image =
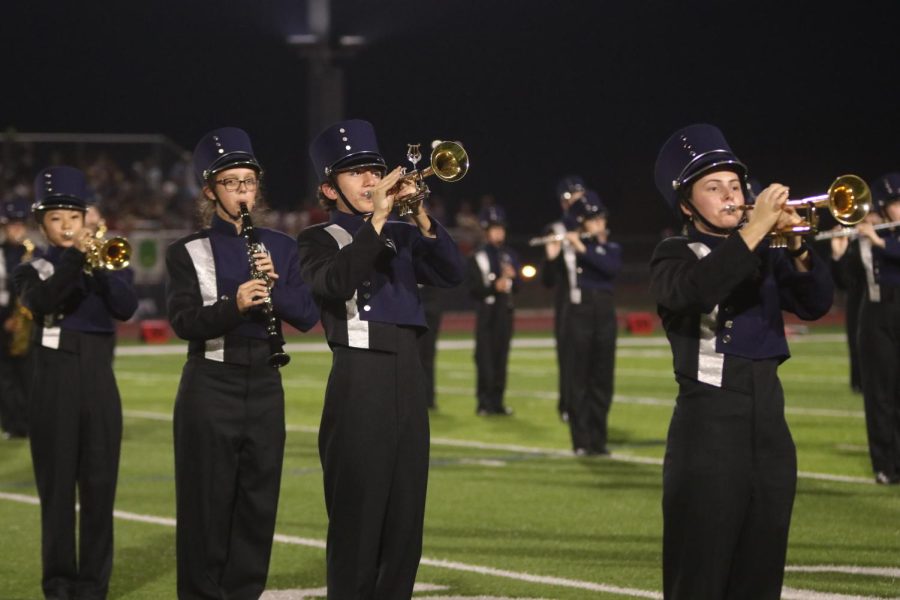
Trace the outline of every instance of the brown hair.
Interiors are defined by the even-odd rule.
[[[206,228],[210,226],[213,216],[216,211],[216,200],[206,196],[202,188],[196,201],[196,212],[198,222],[201,228]],[[263,195],[264,188],[262,180],[260,177],[255,198],[254,207],[251,212],[251,216],[258,215],[268,210],[268,206]],[[214,175],[204,183],[204,187],[214,188],[210,183],[214,183],[212,179]]]

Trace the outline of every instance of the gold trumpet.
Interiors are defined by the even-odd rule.
[[[862,221],[871,209],[871,193],[869,187],[864,180],[854,174],[846,174],[836,178],[829,187],[827,193],[795,200],[788,200],[784,205],[805,210],[804,221],[797,225],[782,229],[774,229],[768,233],[772,240],[769,245],[774,248],[782,248],[787,246],[787,236],[813,234],[818,231],[818,217],[815,208],[826,207],[837,221],[845,225],[853,225]],[[753,209],[754,205],[730,205],[725,208],[732,212],[739,210],[747,211]]]
[[[416,186],[416,191],[396,199],[394,205],[401,217],[418,213],[419,205],[430,195],[430,191],[424,182],[424,178],[433,175],[446,182],[455,182],[463,178],[469,169],[469,158],[467,153],[460,142],[435,140],[432,144],[432,151],[430,157],[430,166],[420,171],[416,169],[416,165],[422,157],[418,144],[408,144],[407,158],[413,165],[413,170],[405,175],[388,191],[388,195],[396,193],[406,182],[414,182]],[[371,192],[366,192],[366,197],[371,197]]]
[[[89,272],[95,269],[120,270],[129,266],[132,251],[130,243],[123,237],[117,236],[107,240],[103,239],[107,231],[106,221],[101,219],[97,225],[97,229],[92,238],[88,240],[86,248],[85,271]]]

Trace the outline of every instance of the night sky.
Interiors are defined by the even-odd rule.
[[[671,221],[653,185],[653,165],[659,147],[676,128],[696,122],[715,123],[759,181],[790,184],[793,198],[823,192],[836,175],[849,172],[871,179],[900,167],[900,93],[900,3],[857,0],[834,11],[819,2],[531,0],[333,0],[334,32],[366,36],[368,46],[345,62],[347,81],[346,116],[371,120],[379,132],[381,147],[391,164],[402,162],[407,142],[437,138],[462,140],[473,159],[470,174],[459,184],[432,183],[451,203],[490,192],[507,208],[514,233],[535,234],[558,214],[554,184],[565,173],[580,173],[610,206],[612,228],[623,234],[654,234]],[[102,2],[9,2],[3,8],[4,84],[0,99],[0,126],[30,132],[162,133],[190,150],[205,131],[228,124],[246,128],[268,173],[270,202],[288,208],[309,193],[307,144],[305,64],[285,36],[306,31],[306,9],[303,1],[271,0],[242,1],[175,0]]]

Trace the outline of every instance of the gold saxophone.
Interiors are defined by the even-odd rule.
[[[9,355],[13,357],[21,357],[27,354],[30,346],[34,320],[32,312],[22,304],[20,299],[17,295],[10,318],[12,321],[11,332],[8,350]],[[21,244],[25,247],[25,251],[20,262],[25,263],[32,259],[35,247],[34,243],[26,237]]]

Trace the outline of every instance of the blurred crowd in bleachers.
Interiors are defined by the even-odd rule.
[[[197,228],[197,202],[200,190],[192,169],[190,153],[173,147],[141,144],[130,146],[126,144],[107,146],[93,144],[87,149],[65,144],[47,145],[24,142],[11,143],[7,140],[0,161],[0,202],[17,196],[28,199],[33,198],[33,178],[39,170],[50,164],[68,164],[84,170],[96,195],[95,201],[110,230],[126,235],[136,230],[192,230]],[[492,195],[485,194],[475,202],[461,199],[450,215],[442,196],[434,193],[429,200],[429,210],[437,219],[451,227],[464,253],[468,252],[480,243],[481,235],[477,215],[481,207],[494,202]],[[297,200],[295,207],[268,210],[261,225],[280,230],[294,237],[306,226],[327,220],[327,214],[311,196]]]

